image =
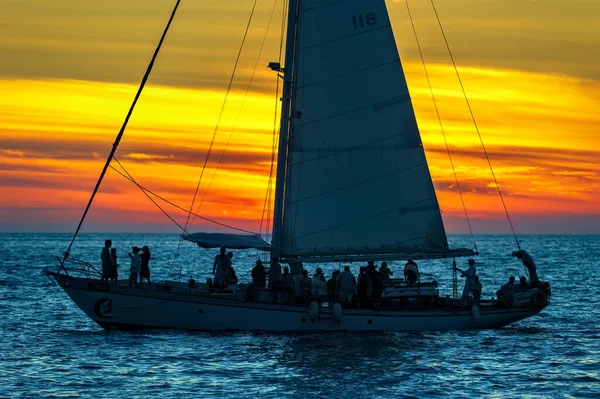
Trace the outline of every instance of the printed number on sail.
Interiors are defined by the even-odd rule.
[[[377,19],[375,13],[370,12],[364,15],[353,16],[352,19],[354,29],[359,29],[364,28],[367,26],[373,26],[377,24]]]

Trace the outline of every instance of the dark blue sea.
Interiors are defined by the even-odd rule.
[[[441,332],[388,333],[280,334],[256,333],[202,333],[156,330],[137,332],[105,331],[86,317],[61,290],[40,273],[44,267],[56,266],[51,256],[64,252],[71,238],[69,234],[0,234],[0,398],[7,398],[236,398],[478,398],[600,398],[600,236],[520,236],[521,245],[535,258],[541,279],[552,282],[552,304],[539,315],[498,330]],[[104,240],[110,238],[119,254],[124,256],[132,245],[148,245],[152,253],[151,268],[153,281],[169,279],[187,281],[191,275],[199,282],[209,276],[212,255],[187,243],[180,244],[177,235],[82,234],[75,243],[73,255],[98,264]],[[511,236],[478,236],[477,241],[481,255],[475,259],[486,297],[491,297],[509,275],[519,276],[525,273],[521,264],[509,255],[516,247]],[[451,260],[420,262],[421,278],[438,280],[442,294],[451,294]],[[236,251],[233,264],[241,280],[249,280],[249,271],[257,255],[256,251]],[[469,246],[469,236],[450,236],[452,246]],[[391,269],[400,274],[402,264],[391,263]],[[328,276],[337,265],[324,265]]]

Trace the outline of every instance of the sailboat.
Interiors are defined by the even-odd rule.
[[[440,209],[431,177],[386,5],[384,0],[289,0],[284,66],[272,61],[268,66],[283,79],[272,235],[270,242],[255,234],[185,233],[181,236],[203,248],[256,249],[270,253],[271,267],[281,264],[290,266],[295,280],[307,264],[341,264],[469,257],[477,255],[475,250],[449,247]],[[282,302],[269,286],[260,288],[250,295],[248,285],[237,284],[216,288],[211,280],[204,284],[169,281],[149,288],[107,283],[101,280],[99,269],[86,262],[70,258],[68,249],[57,271],[46,269],[44,273],[57,282],[78,307],[96,323],[105,328],[171,328],[193,330],[298,331],[408,331],[499,328],[537,314],[549,304],[550,286],[544,283],[521,294],[519,301],[485,300],[476,301],[440,295],[435,283],[402,279],[388,280],[383,284],[375,307],[363,298],[362,305],[341,304],[337,299],[321,300],[313,295]],[[123,133],[123,127],[107,161],[107,166]]]

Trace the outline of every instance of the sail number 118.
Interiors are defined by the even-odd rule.
[[[359,29],[364,28],[367,26],[373,26],[377,24],[377,19],[375,13],[371,12],[364,15],[362,15],[352,16],[352,18],[354,29]]]

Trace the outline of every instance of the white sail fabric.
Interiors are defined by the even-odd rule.
[[[288,152],[280,251],[286,256],[334,256],[358,254],[384,254],[447,251],[448,246],[438,204],[426,161],[403,71],[384,0],[299,0],[300,7],[294,69],[291,134]]]

